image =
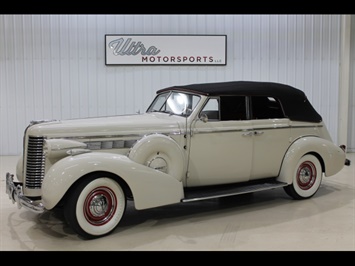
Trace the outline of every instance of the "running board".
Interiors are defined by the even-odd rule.
[[[191,188],[185,189],[185,198],[182,199],[181,202],[188,202],[197,201],[216,198],[231,196],[242,194],[267,190],[283,187],[289,185],[286,183],[273,180],[264,180],[262,181],[256,181],[251,182],[237,183],[226,185],[212,186],[195,188]]]

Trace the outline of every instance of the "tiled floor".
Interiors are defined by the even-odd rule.
[[[211,200],[173,205],[140,211],[135,210],[133,205],[129,205],[126,213],[121,223],[111,235],[93,240],[82,240],[65,224],[61,213],[51,213],[35,214],[22,208],[18,209],[9,199],[5,191],[5,175],[8,171],[14,173],[17,159],[16,155],[0,157],[0,251],[211,251],[355,251],[355,152],[347,155],[352,162],[351,166],[345,166],[340,173],[332,177],[324,178],[321,188],[313,198],[301,201],[296,201],[289,198],[282,188],[218,200]]]

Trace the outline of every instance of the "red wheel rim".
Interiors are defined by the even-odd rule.
[[[110,188],[106,187],[98,187],[90,192],[87,196],[83,208],[84,214],[87,221],[91,224],[96,226],[100,226],[105,224],[109,222],[115,214],[117,206],[117,199],[114,192]]]
[[[301,188],[303,190],[307,190],[311,188],[314,184],[316,180],[317,176],[317,170],[314,164],[313,163],[309,161],[304,161],[299,167],[297,171],[297,183],[300,189]]]

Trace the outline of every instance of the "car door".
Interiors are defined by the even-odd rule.
[[[257,179],[277,176],[280,170],[281,164],[285,154],[290,144],[290,121],[284,114],[279,100],[273,97],[263,96],[250,96],[251,116],[251,120],[254,134],[250,137],[254,138],[253,145],[253,159],[250,179]]]
[[[202,109],[200,113],[200,119],[195,120],[191,125],[191,133],[189,149],[189,156],[187,186],[191,187],[196,186],[200,186],[221,184],[248,181],[250,177],[251,167],[253,139],[248,136],[252,126],[251,121],[246,119],[246,97],[242,96],[227,96],[225,97],[213,98],[209,99],[207,103]]]

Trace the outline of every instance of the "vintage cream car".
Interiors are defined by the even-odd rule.
[[[294,199],[304,199],[312,197],[319,189],[323,176],[331,176],[339,172],[346,163],[345,146],[338,147],[332,141],[321,116],[317,113],[301,90],[282,84],[261,82],[235,81],[229,82],[185,85],[161,89],[145,113],[121,116],[51,121],[38,121],[30,123],[24,133],[23,155],[17,164],[16,181],[12,173],[6,174],[6,191],[12,201],[32,211],[40,213],[58,207],[62,208],[67,222],[80,237],[87,239],[100,237],[111,233],[120,222],[125,212],[127,201],[132,200],[137,210],[172,204],[222,197],[283,187],[287,194]]]

